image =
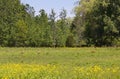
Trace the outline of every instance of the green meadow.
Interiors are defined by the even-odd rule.
[[[118,47],[115,48],[111,47],[109,48],[0,48],[0,79],[120,79],[120,48]]]
[[[39,64],[41,65],[52,64],[72,66],[89,66],[93,65],[110,66],[120,66],[120,48],[0,48],[0,64],[13,63],[20,64],[18,63],[31,64]]]

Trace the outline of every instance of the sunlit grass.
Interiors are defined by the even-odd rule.
[[[62,65],[77,66],[89,66],[94,65],[107,66],[111,66],[115,65],[120,66],[120,48],[0,48],[0,64],[13,63],[20,64],[18,63],[31,64],[40,64],[44,65],[49,64],[58,64]]]
[[[120,48],[0,48],[0,79],[120,79]]]

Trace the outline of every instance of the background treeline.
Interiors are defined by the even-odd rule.
[[[34,8],[29,5],[28,4],[24,5],[20,3],[20,0],[0,0],[0,46],[19,47],[23,46],[28,47],[63,47],[67,46],[70,47],[89,46],[120,46],[120,0],[81,0],[77,2],[74,9],[75,15],[75,17],[71,18],[67,18],[67,13],[65,9],[62,9],[60,13],[58,14],[57,15],[53,8],[50,14],[47,14],[44,9],[39,10],[39,15],[35,16],[35,12]]]

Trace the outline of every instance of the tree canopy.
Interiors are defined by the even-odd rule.
[[[47,14],[45,10],[43,9],[40,10],[38,15],[35,15],[35,11],[33,7],[28,4],[23,5],[20,1],[21,0],[0,0],[0,46],[19,47],[46,47],[66,47],[64,46],[72,47],[77,46],[75,47],[82,46],[120,46],[120,0],[82,0],[78,1],[78,2],[74,9],[75,15],[75,17],[69,18],[67,16],[67,11],[63,8],[59,14],[56,13],[54,9],[51,9],[51,13]]]

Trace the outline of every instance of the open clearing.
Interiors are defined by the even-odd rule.
[[[120,48],[0,48],[0,79],[120,79],[120,75],[119,77],[120,71]]]

